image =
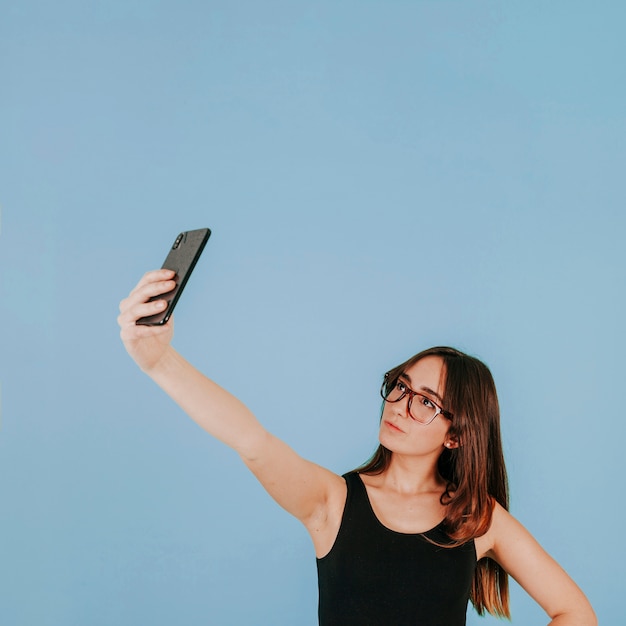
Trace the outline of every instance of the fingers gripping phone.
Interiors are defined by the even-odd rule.
[[[149,302],[162,299],[167,301],[166,309],[154,315],[143,317],[135,322],[139,325],[163,325],[168,321],[207,242],[211,233],[209,228],[181,232],[177,237],[161,268],[175,271],[174,279],[177,285],[172,290],[164,294],[151,297]]]

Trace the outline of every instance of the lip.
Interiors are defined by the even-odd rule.
[[[387,420],[384,421],[384,422],[386,426],[387,426],[392,430],[398,432],[404,433],[404,431],[398,427],[398,426]]]

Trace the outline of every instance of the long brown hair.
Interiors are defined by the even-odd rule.
[[[428,356],[438,356],[443,360],[445,373],[444,398],[444,409],[453,415],[450,432],[460,443],[459,448],[444,449],[438,461],[438,471],[448,484],[440,500],[446,507],[445,525],[447,533],[453,540],[452,546],[458,546],[487,532],[491,523],[494,500],[508,510],[508,485],[501,440],[498,399],[492,375],[487,366],[475,358],[450,347],[434,347],[421,352],[389,371],[385,381],[389,389],[395,385],[400,375],[420,360]],[[470,598],[478,614],[482,615],[485,610],[495,615],[510,617],[508,583],[508,575],[493,559],[483,558],[477,563]],[[380,444],[373,457],[356,471],[366,474],[381,474],[390,464],[392,452]]]

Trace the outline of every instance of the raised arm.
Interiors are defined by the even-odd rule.
[[[553,558],[549,556],[523,525],[498,504],[495,504],[491,527],[487,534],[475,540],[479,558],[483,556],[490,557],[499,563],[529,594],[546,612],[551,618],[550,626],[597,626],[597,619],[589,602],[581,590]]]
[[[166,306],[163,300],[147,301],[152,297],[173,289],[173,271],[159,270],[146,274],[127,298],[121,302],[118,320],[121,330],[121,337],[128,352],[144,372],[148,375],[195,421],[209,433],[235,450],[274,499],[285,509],[299,519],[312,531],[325,519],[329,501],[340,497],[345,485],[343,479],[329,471],[300,457],[288,446],[265,430],[252,413],[242,402],[198,371],[169,345],[173,334],[173,320],[162,326],[142,326],[135,323],[140,317],[154,314]]]

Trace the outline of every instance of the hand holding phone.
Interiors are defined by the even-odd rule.
[[[175,287],[169,292],[151,297],[148,301],[164,300],[168,303],[165,309],[156,314],[140,318],[136,321],[136,325],[164,325],[169,320],[193,270],[212,232],[207,228],[181,232],[177,237],[161,268],[172,270],[176,273],[174,279],[176,283]]]

